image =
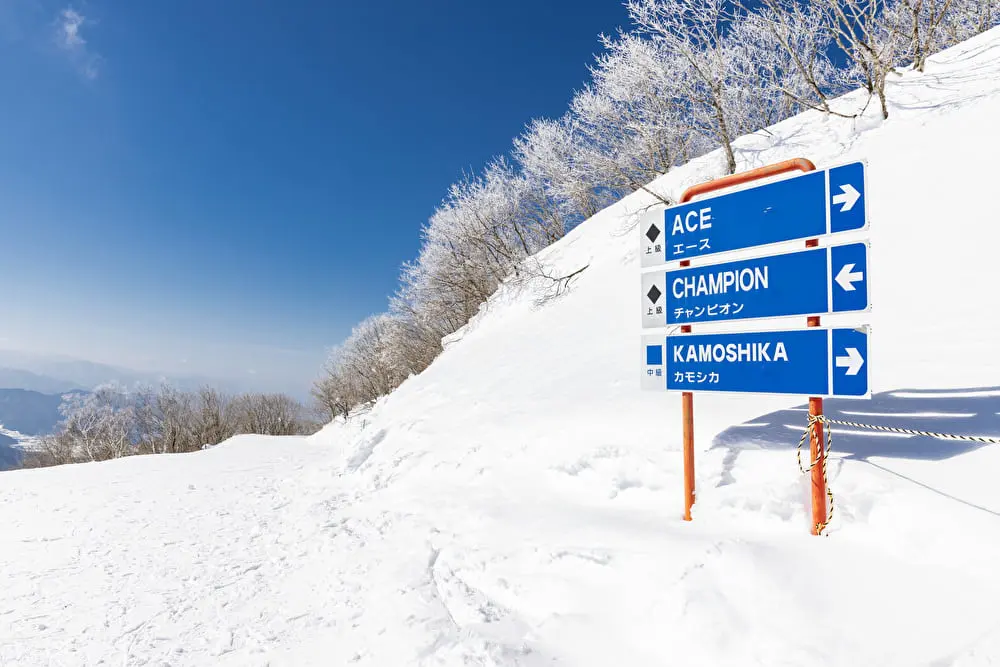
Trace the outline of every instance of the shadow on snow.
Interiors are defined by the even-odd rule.
[[[900,389],[873,395],[870,401],[824,399],[824,413],[829,419],[957,435],[1000,437],[1000,387],[936,391]],[[832,424],[832,450],[845,458],[867,460],[871,457],[883,457],[928,460],[942,460],[990,445],[907,434],[885,433]],[[760,449],[792,449],[797,446],[807,424],[807,403],[792,409],[777,411],[725,430],[714,439],[713,446],[733,450]]]

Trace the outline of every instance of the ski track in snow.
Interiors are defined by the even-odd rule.
[[[641,192],[602,212],[540,255],[558,273],[590,263],[569,292],[539,308],[535,293],[503,289],[432,365],[357,420],[335,422],[312,438],[239,437],[206,451],[0,474],[0,666],[550,665],[827,666],[971,667],[1000,661],[1000,492],[994,480],[1000,448],[836,429],[829,469],[836,511],[828,539],[808,536],[809,483],[796,470],[794,447],[806,422],[801,401],[770,396],[700,396],[695,400],[698,491],[693,523],[681,522],[680,410],[678,397],[638,392],[636,219],[647,202]],[[998,28],[931,60],[925,74],[905,73],[889,83],[892,117],[884,124],[871,113],[854,121],[806,113],[739,142],[742,168],[803,156],[820,164],[869,159],[873,278],[873,384],[878,393],[871,404],[828,402],[828,414],[927,429],[964,428],[1000,433],[1000,357],[981,297],[955,298],[949,286],[995,284],[994,168],[1000,107],[1000,34]],[[660,180],[671,194],[718,174],[718,156],[710,154]],[[949,282],[919,266],[947,262]]]

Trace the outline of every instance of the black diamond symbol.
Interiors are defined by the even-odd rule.
[[[649,242],[654,242],[660,236],[660,231],[655,224],[650,227],[646,233],[646,237],[651,241]]]
[[[653,285],[647,294],[647,296],[653,304],[657,303],[658,299],[661,297],[662,293],[657,287],[656,285]]]

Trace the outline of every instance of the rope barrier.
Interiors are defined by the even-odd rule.
[[[828,516],[825,522],[817,524],[817,534],[822,534],[832,520],[834,511],[834,500],[827,475],[827,465],[832,443],[832,424],[876,431],[930,437],[938,439],[969,442],[974,442],[982,444],[1000,444],[1000,438],[981,436],[975,436],[948,434],[913,429],[876,425],[840,420],[830,419],[822,415],[808,415],[808,424],[798,444],[796,452],[798,466],[802,474],[807,474],[818,464],[818,460],[811,461],[808,467],[803,467],[801,460],[801,453],[802,447],[813,431],[817,422],[821,424],[825,434],[826,447],[822,460],[822,472],[828,498]]]
[[[828,425],[833,424],[878,431],[922,436],[940,439],[974,442],[985,444],[1000,444],[1000,438],[990,437],[947,434],[911,429],[866,424],[854,422],[830,419],[822,415],[809,417],[809,426],[818,421]]]

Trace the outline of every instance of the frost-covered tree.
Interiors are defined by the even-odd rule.
[[[935,53],[993,27],[1000,16],[1000,0],[890,0],[884,10],[886,21],[898,36],[901,45],[899,58],[902,64],[909,64],[919,71],[924,71],[927,58]]]
[[[848,58],[848,74],[851,80],[864,86],[872,96],[877,96],[883,118],[888,118],[888,104],[885,92],[887,80],[897,65],[901,54],[906,50],[907,36],[902,34],[886,12],[887,2],[883,0],[815,0],[824,16],[824,23],[831,34],[836,45]]]
[[[361,386],[368,401],[387,394],[405,379],[405,371],[399,358],[395,356],[393,331],[394,325],[393,317],[386,314],[379,314],[368,318],[356,327],[344,347],[345,353],[344,361],[352,373],[361,380]]]
[[[141,452],[154,454],[165,453],[177,453],[191,451],[200,447],[193,434],[193,396],[164,383],[157,390],[147,387],[140,387],[132,393],[132,405],[136,417],[137,445]]]
[[[1000,0],[952,0],[939,29],[945,35],[944,46],[949,46],[959,43],[1000,24]]]
[[[127,391],[118,385],[111,384],[98,387],[93,392],[84,394],[75,393],[67,395],[59,409],[64,418],[61,424],[61,430],[67,447],[83,460],[97,461],[120,457],[135,453],[135,410]]]
[[[72,393],[65,396],[60,408],[63,419],[55,433],[42,439],[39,448],[22,463],[26,468],[89,461],[99,461],[131,455],[191,452],[223,441],[238,432],[271,435],[292,435],[310,432],[314,426],[305,420],[301,404],[289,397],[279,394],[244,394],[232,400],[207,387],[195,393],[182,392],[166,383],[155,389],[143,385],[130,390],[115,383],[99,387],[90,393]]]
[[[583,158],[583,137],[577,124],[569,114],[557,120],[539,119],[532,121],[521,136],[515,139],[513,155],[523,174],[530,182],[537,184],[543,189],[545,195],[557,208],[562,219],[577,222],[587,219],[613,201],[612,194],[601,189],[601,184],[594,180],[594,175]]]
[[[303,433],[302,406],[287,395],[277,394],[250,393],[241,395],[234,404],[234,412],[237,428],[237,432],[273,436],[299,435]]]
[[[321,376],[314,382],[311,393],[319,411],[326,419],[331,420],[341,416],[347,416],[353,407],[354,393],[349,387],[350,378],[347,370],[340,362],[340,349],[338,348],[329,354],[327,359],[324,363]]]
[[[562,236],[564,223],[556,205],[533,179],[517,172],[506,160],[497,160],[488,165],[483,175],[464,179],[451,187],[447,197],[422,230],[423,242],[417,260],[403,268],[399,292],[392,308],[411,326],[428,327],[436,333],[447,335],[465,324],[505,279],[520,274],[523,260]]]
[[[712,138],[723,150],[728,171],[734,173],[736,165],[733,143],[739,136],[757,131],[780,119],[782,93],[759,77],[768,71],[758,67],[755,60],[760,54],[743,40],[730,36],[743,19],[743,15],[725,0],[627,0],[629,13],[638,33],[657,43],[660,48],[682,61],[685,66],[677,80],[684,116],[698,134]]]
[[[329,355],[324,367],[324,374],[314,385],[312,394],[318,403],[331,418],[347,414],[353,409],[387,394],[401,384],[410,373],[409,362],[398,345],[402,338],[397,319],[389,314],[379,314],[368,318],[355,327],[350,336]]]
[[[563,230],[558,212],[550,208],[525,176],[520,174],[503,158],[489,163],[481,176],[465,178],[451,187],[447,198],[431,219],[425,234],[428,243],[450,247],[457,260],[474,262],[467,269],[481,271],[483,284],[487,286],[484,297],[488,297],[495,289],[497,284],[515,272],[523,259],[561,237]]]
[[[602,37],[604,51],[591,69],[592,83],[576,94],[571,103],[571,114],[583,138],[579,150],[590,179],[616,198],[642,188],[665,203],[671,203],[661,195],[648,189],[647,183],[708,148],[707,144],[688,120],[682,82],[689,66],[686,60],[664,49],[661,44],[622,32],[616,38]]]
[[[943,24],[952,7],[952,0],[893,0],[884,7],[884,20],[899,42],[899,50],[898,59],[900,63],[912,65],[918,71],[924,71],[926,60],[928,56],[948,46],[950,41]]]
[[[196,392],[184,392],[164,382],[157,388],[140,386],[128,393],[135,419],[135,434],[134,439],[138,452],[148,454],[195,452],[204,446],[217,444],[236,434],[237,430],[232,400],[210,387],[204,387]]]
[[[233,412],[233,403],[231,398],[209,387],[202,387],[192,398],[192,407],[191,430],[195,447],[217,444],[235,435],[237,429]]]
[[[416,373],[426,367],[441,350],[441,340],[463,326],[476,313],[469,293],[447,277],[446,266],[435,261],[435,257],[447,254],[445,248],[425,245],[416,261],[405,264],[400,275],[400,285],[390,304],[390,311],[401,321],[400,329],[409,332],[401,341],[410,368]]]
[[[845,92],[849,85],[846,72],[836,67],[831,58],[832,32],[825,26],[823,13],[814,5],[796,0],[760,0],[760,3],[743,4],[746,15],[737,28],[734,39],[745,43],[756,67],[764,73],[758,85],[774,86],[784,97],[788,104],[779,114],[788,116],[806,108],[819,109],[830,114],[829,97]]]
[[[25,452],[20,462],[20,466],[24,468],[33,468],[46,467],[81,462],[85,460],[73,441],[64,430],[53,434],[45,435],[38,439],[35,447]]]
[[[481,176],[465,178],[451,187],[449,193],[422,230],[423,242],[417,260],[403,266],[399,288],[390,305],[390,313],[367,318],[329,355],[322,375],[313,386],[313,397],[326,414],[334,418],[390,392],[412,374],[422,371],[441,352],[441,339],[465,325],[504,280],[526,276],[523,260],[561,237],[564,232],[564,216],[539,180],[519,172],[503,158],[490,163]]]

